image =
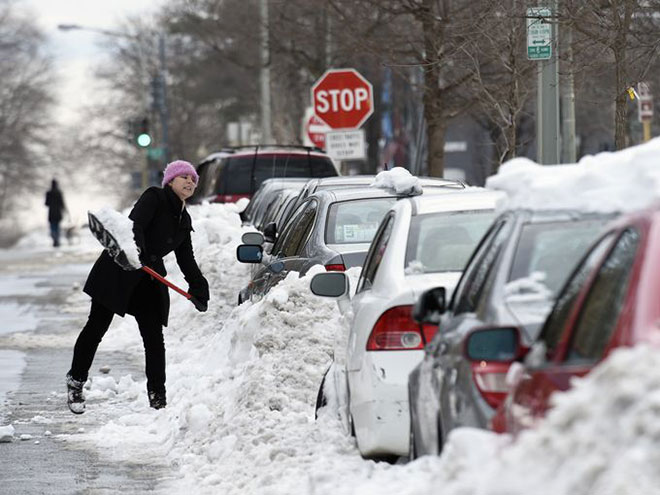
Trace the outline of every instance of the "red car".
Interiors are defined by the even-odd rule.
[[[617,347],[632,346],[643,343],[660,347],[660,204],[650,209],[622,217],[611,225],[585,256],[566,283],[545,323],[539,338],[529,350],[521,348],[519,332],[516,328],[486,329],[474,332],[466,341],[465,353],[468,359],[483,362],[512,362],[524,358],[524,365],[515,365],[509,376],[510,391],[492,420],[492,429],[498,432],[516,433],[535,424],[546,412],[551,405],[550,397],[553,392],[567,390],[571,385],[571,378],[585,375]]]

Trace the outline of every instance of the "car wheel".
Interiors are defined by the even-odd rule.
[[[438,448],[437,455],[441,455],[443,448],[444,442],[443,427],[440,414],[438,414],[437,423],[437,436]]]
[[[318,419],[318,413],[319,409],[327,405],[327,399],[324,393],[324,388],[327,375],[331,368],[328,368],[324,374],[317,394],[315,409],[315,420]]]
[[[415,446],[415,440],[413,426],[411,420],[409,435],[409,461],[413,461],[413,460],[417,459],[417,454]]]

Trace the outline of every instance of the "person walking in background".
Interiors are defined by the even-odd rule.
[[[165,347],[163,337],[163,326],[167,326],[169,310],[169,295],[166,286],[155,280],[143,270],[126,271],[117,264],[105,249],[93,266],[83,289],[92,299],[89,317],[75,344],[71,367],[66,376],[69,409],[76,414],[83,414],[85,407],[82,390],[99,344],[108,329],[115,313],[123,317],[127,313],[135,316],[144,345],[148,396],[151,408],[159,409],[166,406],[166,376]],[[173,250],[179,266],[189,286],[188,292],[201,303],[197,310],[205,311],[209,300],[209,290],[207,281],[201,272],[194,257],[191,239],[192,224],[190,216],[185,208],[186,200],[192,196],[197,184],[198,176],[193,166],[185,161],[178,160],[167,165],[161,187],[150,187],[140,196],[129,215],[133,223],[133,235],[139,250],[140,262],[162,275],[167,275],[162,258]]]
[[[59,188],[57,180],[53,179],[51,183],[51,188],[46,192],[45,204],[48,208],[48,219],[50,227],[50,233],[53,240],[53,247],[60,247],[60,224],[63,217],[63,213],[66,208],[62,192]]]

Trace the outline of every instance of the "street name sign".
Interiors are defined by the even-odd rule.
[[[546,60],[552,58],[552,24],[544,19],[551,17],[552,13],[549,8],[541,7],[532,7],[527,9],[527,56],[529,60]]]

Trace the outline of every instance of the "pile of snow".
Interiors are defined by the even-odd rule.
[[[121,213],[107,206],[98,210],[89,212],[101,223],[103,227],[109,234],[113,236],[126,256],[129,265],[135,269],[139,269],[141,265],[139,258],[138,248],[135,242],[133,232],[133,221]]]
[[[660,361],[659,349],[640,346],[618,350],[585,378],[575,380],[572,390],[554,396],[554,407],[536,429],[523,432],[513,444],[505,445],[492,433],[480,432],[481,442],[471,442],[471,449],[481,449],[482,463],[465,463],[467,453],[462,450],[468,436],[475,435],[471,430],[456,430],[442,456],[443,494],[473,493],[483,495],[517,494],[553,495],[564,494],[599,495],[660,493],[660,472],[657,468],[660,456],[660,376],[657,372]]]
[[[615,152],[606,152],[582,158],[578,164],[546,166],[537,164],[525,158],[517,158],[503,164],[496,175],[489,177],[486,182],[487,188],[505,191],[509,198],[499,206],[503,209],[525,208],[530,209],[572,209],[584,211],[603,212],[630,211],[643,208],[660,199],[660,167],[658,167],[658,157],[660,153],[660,137],[642,145]]]
[[[397,194],[414,195],[418,195],[422,193],[422,188],[420,183],[418,177],[414,176],[406,169],[402,167],[395,167],[390,170],[383,171],[377,174],[369,187],[373,187],[394,190]]]

